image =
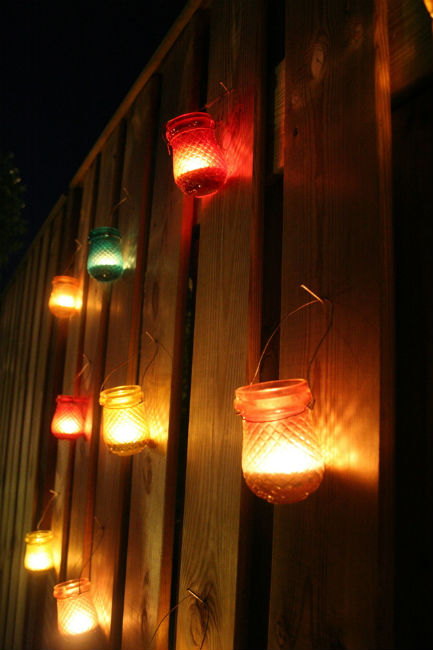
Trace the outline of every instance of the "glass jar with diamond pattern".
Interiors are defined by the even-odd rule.
[[[98,620],[96,611],[91,596],[91,584],[87,578],[79,578],[66,581],[55,585],[53,590],[53,594],[57,601],[58,627],[60,634],[67,636],[73,636],[85,633],[95,629],[98,625]]]
[[[90,231],[88,239],[89,245],[89,252],[87,262],[87,269],[90,276],[100,282],[110,282],[119,278],[123,272],[123,261],[120,243],[120,233],[117,228],[109,227],[99,227]]]
[[[227,166],[223,153],[216,140],[215,133],[215,123],[207,112],[194,112],[179,116],[169,121],[166,126],[166,138],[173,155],[173,173],[175,182],[183,193],[196,197],[201,197],[212,194],[219,190],[225,182],[227,175]]]
[[[102,419],[102,429],[104,441],[110,451],[116,454],[124,456],[138,453],[151,442],[147,426],[143,402],[143,395],[141,387],[136,385],[126,385],[103,390],[100,394],[99,402],[103,408]]]
[[[243,428],[242,469],[247,485],[259,497],[275,504],[287,504],[303,500],[318,488],[323,478],[324,465],[320,442],[312,424],[310,404],[313,398],[306,379],[290,379],[265,382],[253,384],[236,389],[234,407],[242,416]]]

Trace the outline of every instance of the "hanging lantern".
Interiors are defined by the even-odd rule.
[[[54,436],[61,439],[76,439],[85,434],[85,425],[88,403],[88,397],[75,397],[68,395],[58,395],[56,399],[56,408],[51,425],[51,431]]]
[[[143,395],[141,387],[136,385],[127,385],[104,390],[100,394],[99,402],[103,407],[102,428],[104,441],[111,452],[120,455],[131,455],[139,452],[151,442],[146,421],[143,400]]]
[[[25,538],[26,548],[24,560],[24,565],[27,570],[40,573],[48,571],[54,566],[53,545],[54,536],[51,530],[36,530],[26,534]]]
[[[293,503],[304,499],[318,488],[323,478],[324,464],[319,443],[311,423],[311,411],[308,406],[312,399],[307,381],[303,379],[290,379],[253,384],[239,388],[235,392],[236,398],[234,404],[236,410],[240,412],[243,422],[242,468],[247,485],[258,496],[272,503]]]
[[[120,245],[120,233],[117,228],[107,227],[100,227],[90,231],[88,241],[90,246],[87,263],[87,269],[91,277],[101,282],[110,282],[115,280],[120,277],[123,271],[123,260]]]
[[[166,138],[173,155],[173,172],[175,182],[185,194],[200,197],[212,194],[219,190],[226,180],[227,172],[227,166],[221,149],[215,139],[215,123],[206,112],[195,112],[179,116],[169,121],[166,126]]]
[[[57,601],[58,627],[60,633],[68,636],[81,634],[95,629],[98,625],[98,620],[96,611],[90,593],[91,583],[85,578],[79,578],[60,583],[54,586],[53,594]]]
[[[52,289],[49,300],[49,309],[54,315],[60,318],[67,318],[81,310],[82,302],[81,293],[78,280],[70,276],[55,276],[52,281]]]

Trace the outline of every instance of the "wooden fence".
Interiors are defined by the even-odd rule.
[[[422,2],[402,0],[337,1],[191,0],[72,180],[68,196],[60,198],[1,298],[1,373],[1,566],[0,639],[4,650],[71,648],[152,649],[348,649],[430,647],[431,631],[426,621],[431,605],[431,418],[420,409],[414,420],[410,406],[420,387],[405,385],[403,372],[417,372],[424,383],[424,404],[433,404],[427,363],[433,359],[431,269],[431,148],[431,20]],[[318,492],[298,504],[273,506],[252,495],[243,481],[241,469],[242,425],[233,408],[234,389],[251,381],[262,349],[281,320],[260,368],[262,380],[305,376],[329,317],[318,303],[287,318],[289,313],[308,300],[301,283],[333,303],[334,321],[311,368],[315,420],[326,454],[326,474]],[[230,168],[227,183],[219,193],[201,200],[185,197],[173,182],[171,160],[161,135],[168,118],[209,105]],[[99,391],[103,386],[142,383],[148,422],[157,444],[130,458],[112,455],[100,439]],[[90,577],[99,629],[70,642],[58,634],[53,584],[80,575]],[[117,226],[121,233],[125,270],[119,281],[106,285],[89,278],[86,269],[88,231],[97,226]],[[57,394],[90,396],[92,430],[90,440],[58,441],[49,432]],[[32,576],[23,568],[24,534],[36,527],[52,490],[58,494],[44,522],[56,533],[56,568],[47,576]],[[69,267],[70,262],[83,291],[83,309],[67,323],[55,319],[47,309],[51,279]],[[407,250],[413,181],[419,179],[416,250]],[[414,260],[425,295],[417,300],[402,291]],[[422,330],[395,323],[415,305]],[[399,419],[413,424],[411,452],[406,449]],[[419,353],[409,363],[403,350],[418,335]],[[413,174],[407,176],[393,148],[411,160]],[[417,449],[423,454],[423,467],[407,468],[405,458],[418,462]],[[410,587],[409,560],[418,571]],[[416,510],[407,505],[405,497],[419,499]],[[408,517],[417,543],[405,532]],[[408,145],[415,133],[420,149]]]

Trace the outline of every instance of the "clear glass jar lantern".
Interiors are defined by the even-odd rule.
[[[28,571],[42,573],[52,569],[54,565],[53,544],[54,537],[52,530],[36,530],[26,534],[25,538],[26,550],[25,549],[24,566]]]
[[[109,227],[100,227],[90,231],[88,239],[89,245],[89,252],[87,262],[87,269],[90,276],[100,282],[110,282],[119,278],[123,272],[123,261],[120,243],[120,233],[117,228]]]
[[[104,390],[100,393],[99,402],[103,408],[102,419],[102,429],[104,442],[111,452],[120,455],[130,455],[138,453],[151,442],[146,421],[143,400],[143,395],[141,387],[136,385],[126,385]]]
[[[319,441],[312,425],[310,403],[313,398],[306,379],[290,379],[253,384],[239,388],[235,392],[236,398],[234,404],[235,408],[242,416],[243,426],[242,470],[248,487],[258,496],[272,503],[281,504],[293,503],[304,499],[318,488],[323,478],[324,464]]]
[[[67,636],[76,635],[91,631],[98,626],[98,620],[96,611],[90,594],[91,584],[86,578],[79,578],[60,583],[54,586],[53,594],[57,601],[58,627],[60,633]]]
[[[88,397],[76,397],[69,395],[58,395],[56,399],[56,409],[51,424],[51,431],[54,436],[60,439],[76,439],[86,434],[85,426],[88,403]]]
[[[50,296],[48,305],[50,310],[56,317],[63,318],[68,318],[72,315],[80,311],[82,306],[82,298],[79,283],[76,278],[69,276],[55,276],[52,281],[52,290]]]
[[[173,173],[175,182],[184,194],[201,197],[215,193],[225,182],[227,175],[227,166],[221,149],[216,141],[215,132],[215,123],[206,112],[195,112],[179,116],[169,121],[166,126],[166,138],[173,155]]]

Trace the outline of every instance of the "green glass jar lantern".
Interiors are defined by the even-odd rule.
[[[120,245],[120,233],[117,228],[109,227],[100,227],[90,231],[88,239],[89,245],[89,253],[87,263],[87,268],[89,275],[98,281],[103,282],[110,282],[115,280],[120,277],[123,271],[123,260]]]

